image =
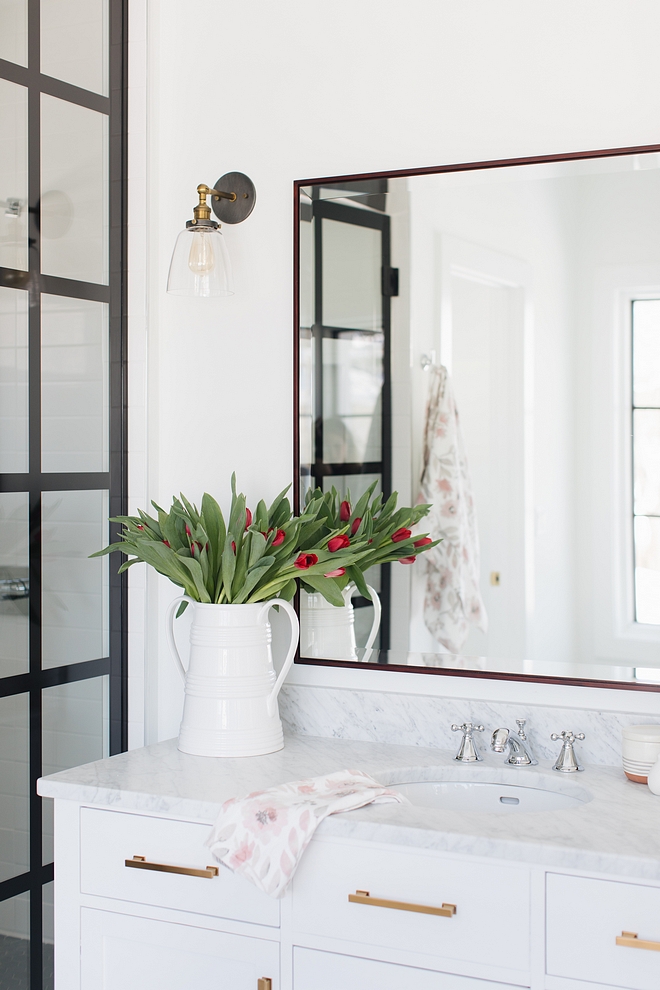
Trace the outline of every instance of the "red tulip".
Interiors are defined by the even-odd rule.
[[[284,541],[286,537],[285,531],[281,529],[278,529],[275,537],[271,545],[273,547],[281,545]]]
[[[144,530],[144,526],[140,524],[137,524],[136,528],[140,530]]]
[[[340,519],[342,522],[346,522],[350,519],[351,511],[351,507],[349,501],[342,501],[340,507]]]
[[[162,542],[169,548],[171,548],[171,546],[167,539],[164,539]]]
[[[329,578],[340,577],[345,574],[345,568],[341,567],[341,568],[336,569],[325,574],[324,573],[324,577]]]
[[[252,514],[250,509],[246,507],[246,520],[245,529],[247,530],[252,523]]]
[[[361,517],[357,517],[353,522],[351,529],[351,535],[354,536],[359,528],[362,520]]]
[[[430,537],[424,537],[414,542],[414,547],[422,547],[427,545],[433,542]]]
[[[308,569],[318,563],[318,555],[311,553],[305,553],[301,552],[294,562],[295,566],[302,570]]]
[[[188,525],[186,523],[185,525],[185,532],[187,537],[190,538],[191,536],[191,531]]]
[[[401,558],[400,557],[399,562],[402,564],[411,564],[415,562],[416,558],[416,556],[409,556],[411,557]]]
[[[193,558],[194,558],[195,554],[195,542],[193,541],[190,546],[190,551]]]
[[[350,546],[350,539],[344,534],[331,538],[328,543],[328,550],[333,553],[341,549],[344,549]]]
[[[406,540],[410,538],[412,534],[411,530],[403,527],[393,533],[391,538],[392,542],[400,542]]]
[[[234,553],[235,555],[236,553],[236,544],[233,540],[231,545]]]

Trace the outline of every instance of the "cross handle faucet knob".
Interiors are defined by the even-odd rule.
[[[575,734],[572,730],[564,730],[561,734],[553,733],[550,738],[554,741],[561,740],[572,745],[576,741],[581,741],[586,738],[584,733]]]
[[[470,722],[466,722],[461,725],[456,724],[452,724],[451,727],[452,731],[462,731],[468,735],[474,731],[478,731],[480,732],[484,731],[484,726],[476,724]]]

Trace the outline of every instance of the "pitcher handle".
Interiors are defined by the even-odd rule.
[[[186,677],[186,669],[183,665],[176,644],[173,628],[175,609],[179,604],[185,601],[192,605],[195,602],[187,596],[181,596],[174,599],[168,607],[166,615],[166,631],[167,639],[170,651],[184,682]]]
[[[290,603],[280,598],[275,598],[265,602],[259,613],[258,619],[259,623],[273,605],[277,605],[284,609],[289,618],[291,626],[291,640],[287,655],[277,680],[267,700],[267,714],[272,717],[275,711],[276,700],[286,677],[293,663],[299,637],[299,623],[297,614]]]
[[[380,598],[373,587],[367,585],[367,588],[370,593],[374,609],[374,616],[371,629],[365,647],[365,653],[362,662],[367,662],[370,658],[372,651],[373,644],[379,631],[382,609]],[[355,585],[351,593],[351,599],[358,590]]]

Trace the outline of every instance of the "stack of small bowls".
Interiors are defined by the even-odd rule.
[[[638,725],[622,728],[622,745],[623,769],[629,780],[641,783],[647,783],[649,772],[660,755],[660,725]]]

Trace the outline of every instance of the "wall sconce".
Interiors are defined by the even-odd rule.
[[[198,185],[199,202],[193,211],[193,219],[186,222],[186,228],[178,235],[169,269],[167,291],[175,294],[207,297],[214,296],[225,296],[233,294],[233,283],[230,259],[219,223],[211,219],[211,208],[219,221],[232,224],[240,223],[250,215],[256,202],[256,189],[249,177],[239,172],[231,172],[226,174],[211,188],[204,184]],[[207,203],[207,197],[211,197],[211,204]]]

